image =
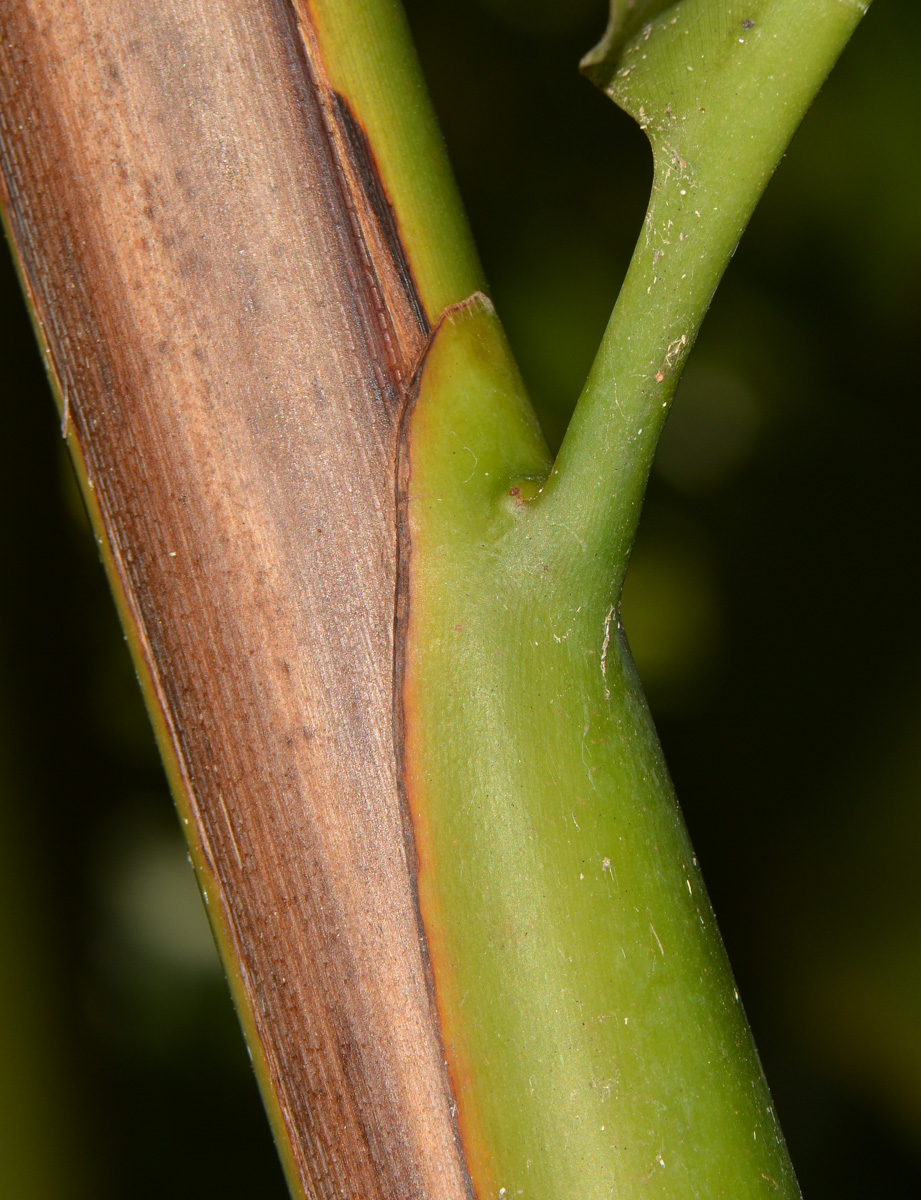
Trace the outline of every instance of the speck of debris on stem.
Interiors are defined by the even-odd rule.
[[[752,19],[744,19],[742,22],[742,28],[745,30],[749,30],[755,27],[755,21]]]

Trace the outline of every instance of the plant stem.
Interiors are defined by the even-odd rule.
[[[755,204],[802,115],[857,21],[863,6],[823,0],[683,0],[625,43],[619,42],[619,4],[603,49],[589,63],[613,97],[647,128],[655,153],[655,181],[647,222],[602,347],[552,473],[494,315],[483,301],[450,311],[435,333],[405,426],[404,587],[408,593],[404,688],[404,778],[419,859],[419,895],[464,1149],[477,1195],[539,1196],[543,1200],[777,1196],[793,1200],[799,1192],[618,614],[619,597],[653,452],[677,381],[710,299]]]
[[[546,521],[584,543],[597,562],[599,584],[619,597],[655,448],[684,364],[718,284],[759,199],[801,119],[868,5],[854,0],[685,0],[669,9],[625,46],[616,42],[586,59],[586,69],[646,130],[654,151],[654,179],[650,204],[633,261],[542,498]]]
[[[464,298],[481,281],[398,8],[388,1],[280,4],[275,0],[173,0],[154,9],[140,0],[24,0],[0,16],[0,198],[88,501],[293,1194],[460,1199],[466,1187],[420,939],[393,743],[394,448],[402,395],[442,305]],[[353,74],[315,14],[339,14],[345,49],[360,63]]]
[[[477,1197],[522,1194],[548,1200],[710,1196],[755,1197],[770,1177],[777,1196],[795,1200],[797,1188],[695,859],[614,607],[585,574],[542,556],[534,510],[524,498],[527,480],[539,477],[547,461],[492,311],[481,301],[456,310],[441,324],[429,352],[408,429],[409,616],[403,693],[405,782],[419,862],[419,896],[466,1159]]]
[[[399,0],[310,0],[315,26],[306,33],[317,38],[323,67],[333,88],[347,100],[368,141],[387,203],[392,207],[398,234],[429,322],[433,325],[446,308],[485,288],[485,281],[422,76]]]

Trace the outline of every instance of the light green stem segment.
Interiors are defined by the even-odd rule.
[[[535,1200],[698,1200],[797,1197],[799,1193],[619,619],[619,598],[653,452],[678,376],[722,272],[793,131],[867,5],[851,0],[638,0],[615,5],[608,36],[586,67],[649,132],[656,161],[650,210],[621,296],[557,462],[552,468],[494,314],[482,296],[449,311],[435,332],[404,427],[404,575],[409,601],[405,641],[405,783],[419,857],[419,892],[462,1138],[477,1197],[523,1197]]]
[[[482,271],[454,183],[443,142],[436,123],[399,0],[308,0],[325,70],[334,89],[345,98],[369,140],[423,307],[433,325],[443,310],[485,286]]]
[[[409,427],[411,595],[405,688],[406,787],[419,855],[419,891],[462,1138],[478,1199],[522,1196],[531,1200],[796,1197],[798,1192],[742,1011],[614,605],[595,588],[579,586],[531,537],[536,512],[525,498],[549,465],[491,308],[477,299],[444,320],[430,349]]]

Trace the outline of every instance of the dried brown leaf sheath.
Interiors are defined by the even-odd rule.
[[[455,1198],[468,1194],[421,941],[392,742],[392,681],[395,562],[394,463],[400,396],[429,331],[361,130],[323,80],[307,11],[284,0],[118,0],[21,0],[0,15],[2,195],[10,231],[89,490],[117,591],[132,626],[151,704],[169,746],[215,924],[237,960],[237,998],[255,1033],[296,1178],[311,1196]]]

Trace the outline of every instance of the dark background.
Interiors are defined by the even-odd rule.
[[[921,419],[917,383],[921,218],[921,11],[916,0],[877,0],[789,152],[735,257],[686,372],[654,472],[625,602],[625,618],[807,1199],[921,1196],[921,545]],[[0,289],[2,584],[0,607],[0,1063],[0,1156],[29,1165],[15,1186],[0,1160],[0,1193],[14,1197],[280,1197],[285,1194],[110,598],[66,458],[36,348],[8,261]],[[604,0],[412,0],[407,9],[495,297],[551,441],[558,441],[607,319],[642,219],[652,160],[638,129],[577,74],[576,63],[604,27]]]

